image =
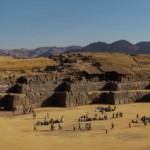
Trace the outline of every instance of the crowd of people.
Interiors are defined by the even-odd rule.
[[[72,130],[75,131],[89,131],[93,130],[92,127],[93,125],[92,121],[103,120],[107,121],[109,119],[123,118],[123,112],[119,111],[117,113],[116,108],[116,106],[112,107],[110,106],[106,107],[98,106],[96,109],[96,114],[93,110],[93,114],[92,112],[90,115],[88,111],[85,115],[80,116],[78,120],[76,121],[79,123],[74,123],[73,126]],[[60,117],[60,119],[55,119],[51,118],[50,120],[50,116],[48,112],[43,118],[45,119],[42,121],[37,121],[34,125],[34,126],[33,130],[35,131],[39,130],[37,128],[37,126],[43,125],[47,125],[51,126],[49,128],[50,131],[59,130],[63,130],[64,116]],[[146,126],[149,122],[150,124],[150,117],[142,116],[140,119],[139,114],[136,114],[136,117],[130,120],[132,121],[128,123],[128,128],[130,128],[134,127],[134,124],[138,124],[141,122]],[[108,134],[109,132],[109,130],[113,130],[115,129],[115,125],[114,121],[110,120],[112,121],[110,125],[110,127],[105,126],[105,133]],[[36,119],[36,111],[32,108],[31,112],[33,116],[33,119]],[[100,111],[101,113],[101,114],[99,113]],[[109,115],[107,114],[108,112],[109,114]],[[94,117],[91,117],[92,116]]]
[[[98,115],[96,112],[93,117],[89,117],[89,112],[87,112],[84,116],[83,114],[80,118],[79,116],[78,122],[80,123],[77,124],[73,124],[73,131],[91,131],[92,129],[92,125],[91,121],[102,120],[106,120],[108,119],[107,112],[114,111],[116,110],[116,106],[113,107],[115,108],[111,108],[110,106],[106,107],[97,107],[96,109],[98,110],[103,109],[103,111],[98,111],[102,113],[102,116],[98,117]],[[56,125],[55,125],[57,122],[58,126],[58,130],[62,130],[63,129],[62,124],[64,121],[64,116],[63,116],[59,119],[50,119],[49,121],[49,113],[47,113],[45,117],[44,115],[44,120],[42,121],[37,121],[35,125],[34,123],[34,131],[37,131],[37,126],[42,125],[50,125],[50,130],[52,131],[56,129]],[[119,112],[121,113],[116,113],[114,116],[114,112],[113,115],[114,117],[111,118],[115,118],[116,115],[116,119],[118,117],[122,117],[123,115],[123,113]],[[34,108],[32,112],[33,116],[33,119],[35,119],[34,114],[36,114]],[[111,124],[111,129],[114,129],[114,123]],[[82,122],[87,122],[85,123],[81,123]],[[108,134],[108,130],[107,128],[107,132]]]
[[[50,125],[55,126],[53,125],[57,123],[58,124],[65,122],[64,121],[64,116],[63,116],[59,119],[52,119],[54,118],[48,119],[50,118],[45,116],[43,121],[37,121],[36,126],[43,125]]]
[[[99,118],[97,114],[96,114],[92,117],[90,117],[86,115],[84,115],[80,117],[79,117],[78,121],[81,122],[95,121],[98,120],[107,120],[107,114],[102,115],[104,116],[99,116]]]
[[[98,111],[103,113],[106,112],[115,111],[116,109],[116,104],[113,108],[109,105],[108,107],[98,106],[95,111]]]

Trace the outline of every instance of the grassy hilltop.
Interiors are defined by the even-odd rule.
[[[95,53],[89,52],[86,52],[82,53],[70,53],[61,55],[67,60],[61,60],[62,61],[66,62],[64,61],[69,60],[74,61],[73,63],[69,63],[74,66],[75,62],[77,62],[76,64],[79,65],[79,69],[82,65],[84,60],[84,63],[90,63],[93,65],[97,64],[97,68],[98,67],[105,72],[106,71],[111,71],[115,70],[124,74],[125,72],[136,73],[140,73],[141,71],[144,73],[150,73],[150,55],[147,54],[133,55],[118,53],[114,53],[106,52],[108,53],[96,52]],[[60,63],[61,56],[51,56],[50,58],[46,57],[42,57],[27,59],[17,59],[10,57],[1,56],[0,59],[0,70],[5,71],[10,71],[12,74],[16,71],[22,70],[26,71],[26,70],[31,72],[32,73],[33,73],[35,69],[42,69],[47,67],[48,66],[54,66],[60,64]],[[80,62],[82,59],[82,63]]]

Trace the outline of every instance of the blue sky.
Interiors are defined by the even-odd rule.
[[[62,46],[79,45],[84,46],[93,42],[102,41],[109,43],[111,43],[117,40],[124,39],[134,43],[141,41],[150,41],[150,0],[0,0],[0,48],[6,49],[21,48],[34,48],[42,46]]]

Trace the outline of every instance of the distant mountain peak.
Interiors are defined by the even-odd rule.
[[[150,54],[150,41],[143,41],[136,44],[133,44],[126,40],[122,39],[114,42],[110,44],[103,42],[100,41],[92,43],[84,47],[78,46],[59,47],[54,46],[52,47],[44,46],[46,47],[39,47],[35,49],[28,49],[24,48],[20,49],[6,50],[0,49],[0,56],[11,56],[17,58],[28,58],[44,56],[48,56],[52,54],[57,54],[72,52],[116,52],[120,53],[137,54]]]

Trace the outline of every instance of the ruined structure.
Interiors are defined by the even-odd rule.
[[[15,77],[15,76],[4,77],[0,76],[0,107],[11,111],[14,107],[18,110],[22,110],[24,108],[34,107],[57,106],[64,107],[79,106],[81,105],[106,103],[111,104],[124,104],[133,102],[146,101],[150,101],[150,71],[149,67],[150,63],[150,56],[144,55],[140,55],[132,56],[123,54],[109,53],[73,53],[69,54],[65,54],[58,56],[49,56],[56,61],[57,61],[57,65],[53,66],[48,66],[44,68],[36,69],[36,74],[32,75],[28,73],[24,76]]]

